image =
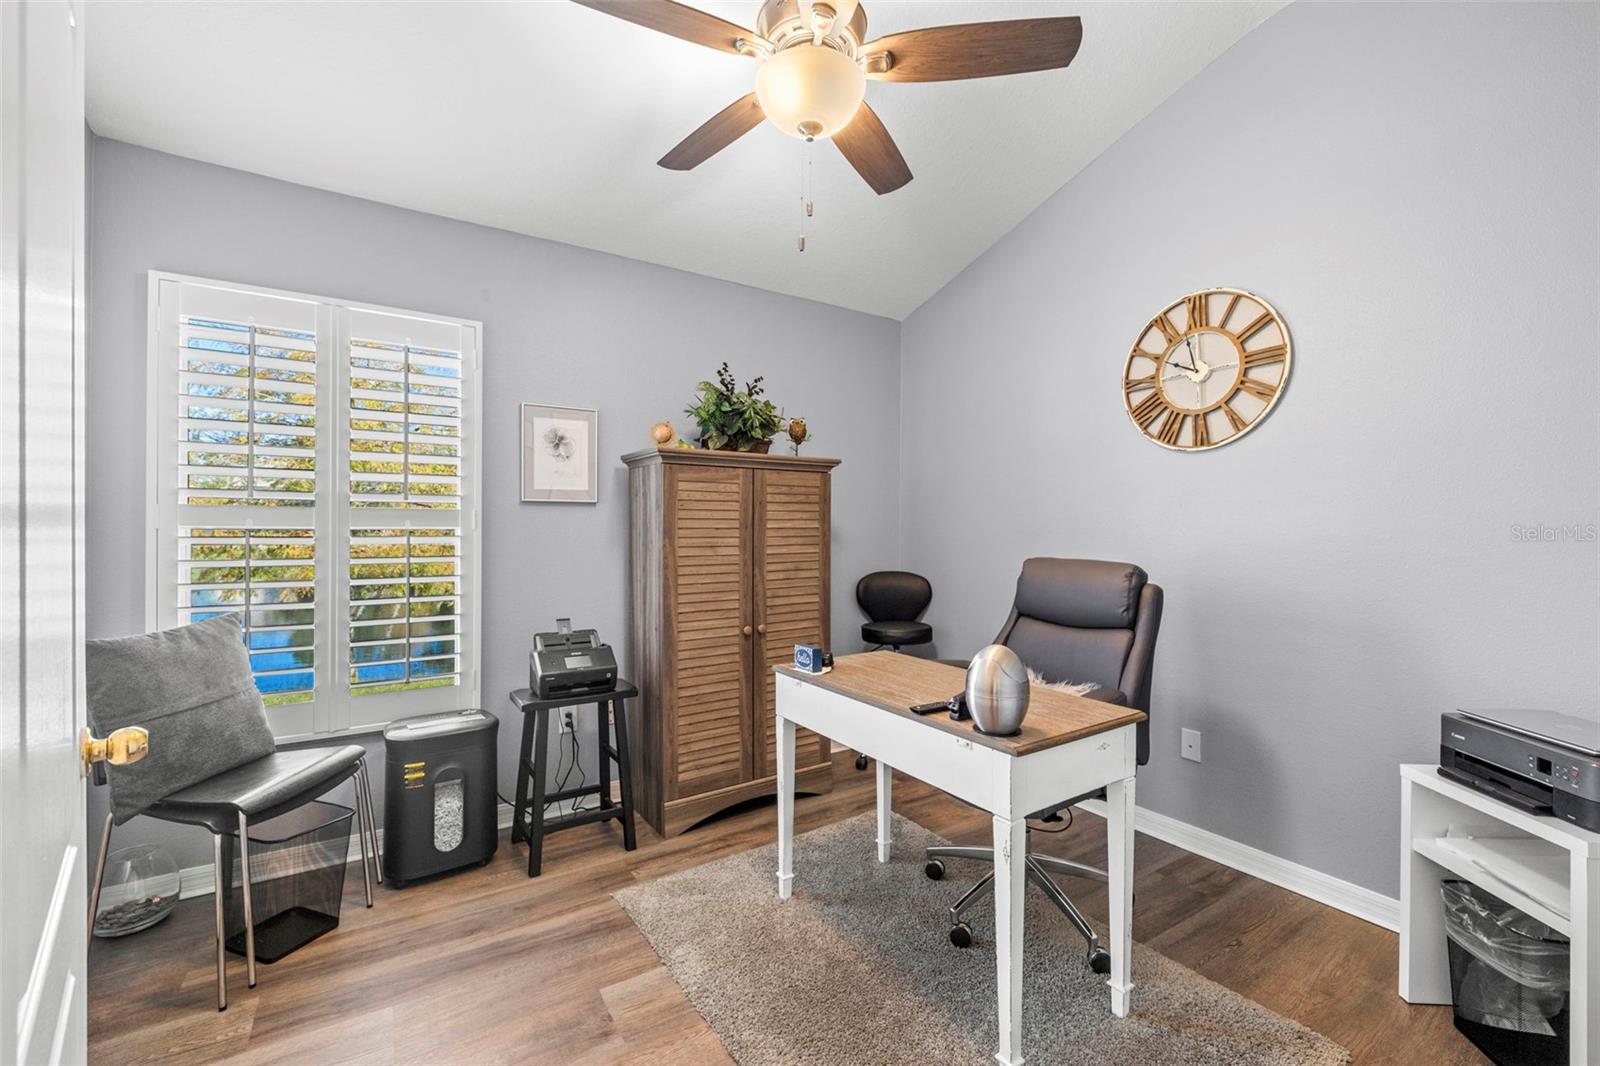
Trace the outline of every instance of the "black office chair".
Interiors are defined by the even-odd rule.
[[[880,648],[887,646],[898,652],[902,647],[930,643],[933,638],[933,626],[918,620],[931,601],[933,589],[927,579],[919,575],[903,571],[880,571],[867,574],[857,583],[856,596],[858,604],[870,620],[862,626],[862,641]]]
[[[1095,683],[1084,697],[1132,707],[1148,712],[1154,652],[1163,605],[1163,589],[1148,582],[1145,571],[1130,564],[1089,560],[1031,558],[1024,563],[1011,613],[994,642],[1012,648],[1027,666],[1051,682]],[[1086,940],[1089,964],[1096,973],[1109,973],[1110,955],[1099,947],[1097,935],[1073,903],[1048,875],[1054,873],[1108,880],[1104,870],[1029,851],[1027,859],[1027,880],[1040,888]],[[992,891],[992,870],[950,908],[950,940],[958,947],[971,946],[971,931],[962,915],[974,902]],[[978,859],[993,864],[993,848],[942,846],[927,849],[925,872],[930,879],[943,879],[947,858]],[[1058,812],[1082,800],[1105,795],[1102,788],[1033,814],[1030,818],[1059,820]],[[1137,725],[1137,763],[1144,766],[1149,758],[1149,719]]]

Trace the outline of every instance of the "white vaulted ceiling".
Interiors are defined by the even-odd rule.
[[[578,245],[895,318],[905,317],[1194,74],[1282,5],[1281,1],[1153,3],[866,0],[870,38],[920,26],[1074,13],[1083,18],[1083,46],[1068,70],[935,84],[869,82],[867,94],[916,176],[904,189],[877,197],[828,142],[809,146],[815,207],[805,253],[797,252],[803,144],[764,124],[692,172],[667,172],[654,162],[695,127],[753,87],[755,62],[680,41],[560,0],[520,3],[134,3],[96,3],[90,11],[87,114],[98,135],[337,192]],[[759,3],[699,1],[695,5],[740,25],[752,25]]]

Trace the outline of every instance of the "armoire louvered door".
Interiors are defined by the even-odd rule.
[[[669,663],[675,684],[670,685],[667,712],[676,726],[672,754],[675,759],[674,785],[667,798],[676,799],[739,783],[751,777],[752,750],[748,692],[751,684],[750,603],[751,572],[749,568],[752,494],[748,470],[712,467],[671,467],[666,472],[666,523],[668,643],[676,650]]]
[[[793,646],[802,643],[826,643],[829,630],[828,562],[830,535],[828,474],[809,471],[754,470],[754,602],[757,621],[756,652],[760,673],[754,723],[757,737],[755,777],[775,776],[777,769],[775,737],[775,666],[793,663]],[[801,727],[796,733],[796,766],[801,769],[828,760],[829,742]]]
[[[636,801],[639,811],[657,831],[670,836],[727,807],[775,791],[773,666],[792,661],[795,643],[829,643],[830,472],[837,460],[705,451],[651,449],[628,456],[631,505],[631,668],[641,693],[634,714]],[[830,742],[801,730],[796,748],[797,792],[821,792],[831,788]]]

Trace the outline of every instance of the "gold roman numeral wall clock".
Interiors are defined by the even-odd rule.
[[[1166,448],[1183,451],[1205,451],[1237,440],[1265,419],[1285,389],[1292,361],[1289,332],[1276,310],[1262,298],[1242,290],[1219,288],[1195,292],[1169,305],[1148,322],[1136,340],[1126,360],[1123,378],[1124,403],[1131,420],[1148,438]]]

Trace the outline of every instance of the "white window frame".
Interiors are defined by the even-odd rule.
[[[277,740],[291,741],[375,732],[395,718],[438,710],[481,706],[482,610],[482,325],[480,321],[195,276],[153,270],[148,272],[147,371],[147,489],[145,597],[147,629],[156,630],[181,624],[175,592],[178,528],[194,525],[221,527],[313,526],[316,534],[316,677],[312,701],[268,708]],[[350,695],[350,536],[352,528],[439,527],[448,511],[350,507],[350,311],[422,320],[430,327],[459,327],[462,368],[461,507],[454,515],[461,542],[461,585],[466,602],[460,612],[461,664],[459,685],[359,697]],[[187,515],[179,514],[175,430],[178,406],[177,343],[180,311],[177,296],[185,284],[316,304],[317,388],[316,502],[313,507],[284,509],[267,523],[244,508],[192,505]]]

